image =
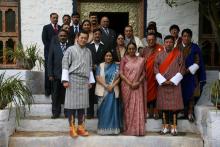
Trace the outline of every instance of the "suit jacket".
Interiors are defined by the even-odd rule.
[[[101,44],[101,42],[97,51],[96,50],[95,45],[92,41],[92,43],[87,44],[87,48],[89,48],[92,54],[92,57],[93,65],[98,65],[104,61],[104,53],[105,53],[107,49],[105,45],[106,44]]]
[[[101,40],[104,44],[108,50],[112,50],[115,49],[116,43],[116,35],[115,31],[109,28],[108,27],[109,34],[108,32],[108,36],[105,31],[102,27],[100,28],[102,32],[101,39]]]
[[[48,60],[48,76],[52,76],[57,79],[61,79],[62,71],[62,61],[63,55],[64,55],[59,41],[54,41],[54,43],[50,45]],[[66,50],[70,45],[68,42],[66,45]]]
[[[74,31],[74,26],[72,26],[74,25],[70,26],[70,30],[69,35],[70,37],[74,42],[76,34]],[[79,26],[79,31],[83,30],[82,29],[80,25]]]
[[[49,25],[45,25],[43,28],[42,35],[42,39],[44,46],[44,53],[45,61],[47,62],[49,51],[51,41],[53,37],[54,36],[58,34],[58,33],[59,32],[55,32],[53,27],[52,24],[47,24]],[[58,31],[61,29],[61,26],[58,25]]]
[[[53,36],[51,40],[51,44],[53,44],[57,42],[59,42],[58,35],[54,35],[56,36]],[[74,40],[71,39],[69,35],[68,36],[68,37],[67,41],[68,39],[68,44],[71,45],[75,44],[74,43]]]

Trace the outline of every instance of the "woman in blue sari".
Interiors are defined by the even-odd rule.
[[[119,89],[118,85],[120,80],[119,77],[119,65],[115,64],[112,57],[113,55],[111,51],[108,51],[104,54],[104,58],[105,62],[101,63],[97,68],[96,75],[96,79],[97,81],[96,86],[95,93],[98,97],[98,128],[97,133],[101,135],[110,135],[108,134],[116,135],[120,133],[121,125],[121,109],[119,97]]]

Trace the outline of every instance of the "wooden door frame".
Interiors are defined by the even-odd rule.
[[[139,6],[140,10],[139,8],[138,14],[139,18],[138,17],[139,21],[138,28],[139,28],[138,33],[140,38],[143,38],[146,30],[146,18],[147,14],[146,10],[147,4],[147,0],[138,0],[134,1],[137,2]],[[80,11],[80,6],[81,2],[98,2],[96,1],[105,2],[109,0],[76,0],[76,3],[75,3],[77,11],[78,12],[80,13],[81,9]],[[119,2],[116,0],[111,0],[108,2]],[[134,2],[133,0],[132,2]]]

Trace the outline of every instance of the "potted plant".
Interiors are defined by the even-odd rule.
[[[19,74],[13,76],[5,77],[5,73],[1,73],[3,74],[0,74],[0,112],[2,111],[9,114],[13,107],[14,109],[15,107],[16,115],[16,119],[19,124],[19,121],[20,115],[24,107],[27,105],[29,109],[33,101],[33,97],[31,92],[28,87],[28,86],[25,85],[23,80],[20,79]],[[3,116],[7,116],[2,114],[1,114]]]
[[[19,44],[15,50],[8,50],[8,56],[9,58],[14,60],[14,61],[17,65],[19,68],[31,70],[36,64],[37,61],[41,69],[41,67],[44,62],[42,57],[41,57],[39,53],[39,49],[38,49],[36,44],[32,44],[26,47],[26,49],[25,50],[22,44]]]
[[[211,101],[219,110],[220,108],[220,80],[217,80],[213,82],[210,86],[210,91]]]

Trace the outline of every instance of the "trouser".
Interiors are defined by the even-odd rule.
[[[45,95],[48,96],[52,93],[51,88],[51,83],[48,76],[48,67],[47,69],[48,65],[48,62],[46,58],[45,59],[45,78],[44,85],[45,91]]]
[[[184,115],[187,116],[189,114],[193,114],[194,110],[195,101],[195,97],[193,95],[189,100],[189,101],[184,103]]]
[[[52,111],[53,115],[59,116],[61,112],[61,104],[64,104],[65,94],[65,88],[63,86],[63,84],[62,84],[60,79],[54,79],[52,82]]]
[[[168,124],[173,125],[177,125],[177,112],[176,111],[168,110],[163,110],[162,113],[162,123],[163,125]]]
[[[147,103],[147,108],[156,108],[156,99]]]
[[[159,114],[158,109],[156,107],[156,99],[147,103],[148,113],[149,115],[158,114]]]
[[[94,116],[94,104],[96,103],[95,88],[95,84],[92,84],[92,88],[89,89],[89,108],[87,110],[87,116],[95,117]]]
[[[75,119],[77,115],[78,121],[78,125],[82,125],[84,121],[85,110],[83,109],[65,109],[66,114],[68,118],[69,124],[71,126],[73,125],[71,123],[75,124]]]

